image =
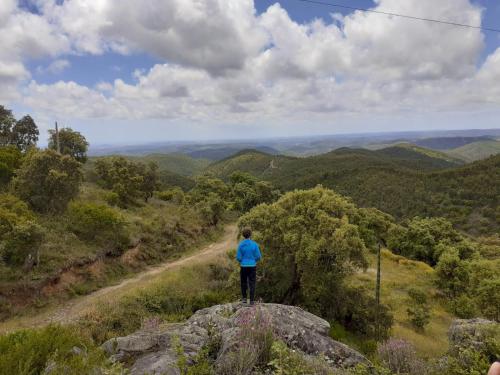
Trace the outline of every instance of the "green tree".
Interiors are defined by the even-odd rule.
[[[479,285],[477,289],[476,297],[478,305],[482,313],[486,318],[494,320],[500,323],[500,278],[497,273],[497,277],[490,279],[484,279]]]
[[[12,146],[4,146],[0,148],[0,186],[8,184],[14,175],[14,171],[20,167],[22,160],[22,155],[20,151],[16,147]]]
[[[449,296],[454,298],[466,292],[469,281],[469,273],[467,263],[460,259],[459,253],[457,249],[448,246],[443,252],[436,267],[437,286]]]
[[[217,225],[222,218],[224,214],[225,210],[225,204],[222,198],[214,193],[209,193],[205,200],[198,203],[197,207],[202,216],[206,222],[210,225]]]
[[[425,326],[429,323],[431,315],[430,314],[430,307],[428,303],[427,296],[423,291],[413,288],[408,291],[408,296],[409,296],[407,312],[410,321],[414,327],[420,330],[423,330]]]
[[[367,267],[366,246],[358,225],[362,216],[357,207],[348,200],[332,191],[319,186],[310,190],[299,190],[285,194],[274,203],[258,205],[240,218],[239,227],[252,227],[256,241],[261,245],[263,259],[258,269],[260,279],[259,294],[266,300],[280,303],[299,304],[328,319],[334,319],[353,329],[368,335],[373,335],[376,331],[377,308],[373,297],[364,290],[357,288],[349,288],[344,282],[346,277],[356,271]],[[382,338],[392,323],[392,317],[383,305],[379,311]]]
[[[259,270],[263,279],[261,292],[267,300],[294,303],[301,301],[316,307],[328,306],[341,286],[343,279],[357,268],[367,267],[366,249],[357,226],[349,221],[356,215],[356,207],[344,198],[330,190],[318,187],[311,190],[287,193],[274,203],[260,205],[254,208],[240,219],[240,227],[250,226],[255,232],[255,238],[262,246],[264,258]]]
[[[6,109],[4,106],[0,105],[0,146],[10,145],[12,141],[12,128],[16,122],[11,110]]]
[[[392,227],[389,233],[388,245],[393,251],[406,257],[418,260],[423,261],[433,266],[438,262],[443,247],[438,246],[439,244],[450,245],[457,245],[464,242],[464,239],[460,233],[455,230],[450,222],[443,218],[422,218],[416,217],[409,221],[407,227]]]
[[[147,166],[142,163],[136,163],[121,157],[109,157],[96,160],[95,165],[95,171],[99,179],[98,183],[115,193],[118,199],[118,204],[125,207],[132,204],[138,204],[138,200],[148,200],[158,188],[158,168],[156,164],[152,163]]]
[[[30,150],[24,159],[22,165],[13,181],[13,185],[15,193],[35,210],[40,212],[51,213],[60,212],[64,211],[69,201],[75,197],[78,193],[83,177],[80,163],[71,157],[66,155],[60,155],[52,150],[39,151],[35,150]]]
[[[31,147],[35,146],[38,140],[39,132],[38,128],[31,116],[26,115],[15,123],[15,124],[12,128],[12,142],[20,151],[25,152]]]
[[[227,199],[229,195],[230,191],[229,187],[221,180],[217,178],[207,175],[197,177],[195,186],[189,192],[189,199],[193,202],[200,202],[206,199],[207,196],[211,193],[218,195],[222,199]]]
[[[144,193],[144,198],[146,201],[153,196],[153,193],[158,190],[160,185],[159,181],[158,164],[154,162],[150,162],[146,165],[142,165],[142,170],[143,180],[142,184],[141,189]]]
[[[37,223],[33,214],[25,203],[16,197],[9,194],[0,194],[0,258],[8,265],[15,266],[24,265],[28,268],[38,263],[38,251],[43,238],[43,232],[41,228]]]
[[[253,207],[261,203],[270,203],[279,197],[279,191],[276,190],[272,184],[266,181],[260,181],[253,176],[247,173],[237,171],[231,174],[230,178],[231,198],[234,202],[234,209],[244,212],[249,210]]]
[[[59,136],[60,150],[62,154],[66,155],[70,155],[78,161],[84,163],[87,161],[87,152],[89,144],[85,138],[80,132],[72,130],[71,128],[63,128],[59,130]],[[57,150],[56,133],[52,128],[49,132],[49,141],[48,146],[50,149]]]
[[[108,247],[112,252],[117,251],[119,252],[127,246],[129,241],[125,221],[117,210],[109,206],[95,203],[71,202],[68,208],[68,219],[69,229],[85,241],[93,241],[102,246]]]

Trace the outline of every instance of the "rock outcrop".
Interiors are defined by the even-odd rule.
[[[485,339],[496,332],[500,332],[500,324],[495,322],[479,318],[473,319],[457,319],[453,321],[449,329],[448,335],[451,349],[456,348],[471,348],[477,350],[482,350],[485,344]]]
[[[130,369],[133,375],[152,374],[178,375],[180,371],[177,367],[178,351],[181,346],[188,362],[194,359],[201,349],[208,346],[215,336],[218,342],[216,357],[216,362],[221,360],[234,349],[241,337],[242,324],[257,316],[265,317],[267,325],[277,339],[284,341],[290,347],[301,352],[306,356],[322,356],[332,368],[348,368],[360,363],[369,363],[366,358],[356,351],[341,343],[335,341],[329,337],[330,326],[328,322],[297,307],[275,304],[260,304],[250,307],[237,303],[229,303],[200,310],[184,323],[172,324],[162,330],[142,330],[128,336],[109,340],[102,347],[114,360],[133,364]]]

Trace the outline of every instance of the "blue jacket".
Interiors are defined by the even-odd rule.
[[[238,247],[236,258],[239,263],[241,267],[255,267],[257,262],[261,259],[261,255],[259,247],[256,242],[250,239],[246,239],[241,241]]]

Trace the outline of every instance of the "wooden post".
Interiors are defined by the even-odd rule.
[[[56,120],[55,124],[56,138],[56,149],[57,153],[61,154],[60,148],[59,133],[58,124]]]
[[[376,300],[376,332],[377,340],[380,340],[380,300],[381,278],[381,245],[379,241],[378,245],[377,260],[377,265],[376,288],[376,292],[375,296]]]

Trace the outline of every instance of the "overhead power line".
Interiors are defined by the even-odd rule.
[[[383,15],[392,16],[410,19],[430,22],[443,24],[448,25],[481,30],[500,33],[500,29],[464,24],[460,23],[441,20],[421,17],[414,16],[382,11],[371,9],[354,7],[346,5],[335,3],[326,2],[317,0],[298,0],[298,1],[320,5],[346,9],[374,13]]]

